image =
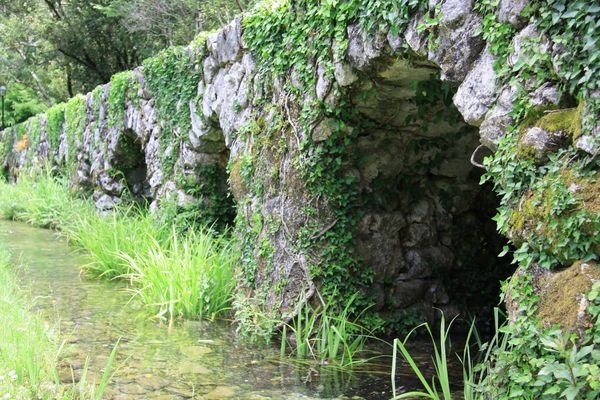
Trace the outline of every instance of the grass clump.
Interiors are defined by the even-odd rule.
[[[147,247],[136,251],[119,253],[119,257],[128,268],[129,272],[125,275],[132,283],[134,293],[153,309],[157,317],[163,319],[167,318],[170,322],[179,317],[188,319],[199,318],[212,319],[230,309],[232,296],[235,285],[233,273],[237,258],[230,243],[225,236],[214,237],[207,229],[191,230],[181,238],[174,232],[168,240],[162,243],[153,237],[149,238]]]
[[[358,357],[363,350],[366,342],[370,335],[364,327],[356,323],[357,318],[350,320],[350,312],[357,295],[352,296],[345,308],[340,312],[336,312],[333,301],[326,302],[319,294],[319,303],[315,308],[306,301],[302,301],[297,316],[283,326],[281,346],[281,356],[286,355],[289,347],[292,354],[299,360],[312,359],[324,364],[342,368],[348,368],[365,362],[367,360]]]
[[[58,390],[56,368],[56,357],[60,347],[51,329],[38,317],[30,311],[30,306],[18,287],[15,271],[10,268],[8,252],[0,248],[0,398],[31,398],[27,396],[39,398],[48,398]]]
[[[168,235],[168,231],[154,222],[152,216],[135,207],[117,209],[106,215],[101,215],[94,209],[90,212],[74,214],[71,221],[60,226],[73,244],[85,250],[91,255],[91,262],[84,266],[85,270],[95,276],[109,278],[118,278],[129,274],[131,270],[128,260],[122,255],[136,255],[145,254],[153,250],[155,241],[163,249]]]
[[[47,228],[67,227],[75,214],[90,215],[93,211],[93,204],[77,198],[72,192],[68,190],[66,181],[56,178],[43,178],[37,179],[33,177],[23,176],[14,186],[0,181],[0,215],[6,219],[21,221],[29,223],[35,226]]]

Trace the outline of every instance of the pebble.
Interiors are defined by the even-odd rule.
[[[230,398],[234,396],[237,392],[239,388],[235,387],[225,386],[219,386],[202,397],[206,400],[214,400]]]

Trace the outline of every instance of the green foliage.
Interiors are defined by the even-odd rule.
[[[76,153],[77,143],[82,139],[87,121],[87,101],[85,96],[78,95],[67,102],[65,106],[65,133],[68,153],[65,160],[67,168],[72,169],[76,160]]]
[[[114,0],[105,6],[96,4],[96,8],[103,12],[108,17],[119,17],[121,25],[130,33],[136,35],[142,35],[155,42],[155,47],[165,47],[175,45],[181,45],[189,43],[197,33],[199,29],[204,30],[214,29],[227,23],[233,18],[235,14],[241,12],[240,7],[246,9],[255,1],[249,0],[214,0],[208,1],[186,0]]]
[[[52,150],[58,149],[60,141],[60,136],[62,132],[63,126],[65,122],[65,114],[66,104],[62,103],[48,109],[46,112],[46,119],[47,121],[46,130],[50,146]]]
[[[24,122],[29,118],[45,111],[47,107],[44,103],[39,100],[33,90],[19,83],[10,85],[5,94],[5,120],[6,126],[12,126]]]
[[[388,1],[370,0],[365,1],[355,0],[342,2],[336,1],[315,2],[308,0],[267,1],[260,3],[254,8],[252,13],[244,18],[244,37],[249,47],[253,49],[260,59],[262,67],[278,74],[285,74],[294,68],[299,74],[303,87],[314,82],[314,74],[307,60],[313,59],[330,64],[332,59],[331,42],[335,38],[338,48],[334,50],[341,55],[348,45],[347,27],[350,22],[358,20],[365,32],[374,32],[378,27],[383,29],[390,27],[392,33],[398,34],[408,25],[409,15],[419,8],[423,8],[426,2],[415,0]],[[328,64],[327,69],[332,70]]]
[[[159,118],[164,122],[160,145],[163,168],[167,175],[173,173],[178,154],[177,153],[179,146],[175,145],[181,137],[187,135],[191,128],[191,118],[189,104],[197,99],[197,84],[201,77],[201,69],[184,47],[173,47],[165,50],[155,56],[144,61],[143,65],[146,82],[151,95],[155,99]],[[170,152],[165,151],[170,148]]]
[[[600,5],[581,0],[572,1],[562,0],[549,0],[533,3],[531,11],[535,25],[557,45],[564,46],[564,51],[559,54],[553,62],[558,68],[556,72],[568,91],[574,94],[580,93],[587,94],[598,88],[598,77],[600,73],[598,45],[600,45],[600,34],[598,30],[598,22],[600,15]]]
[[[108,109],[107,109],[109,124],[113,126],[122,126],[124,122],[123,120],[126,107],[126,100],[132,95],[137,96],[136,91],[132,90],[134,82],[138,82],[133,71],[125,71],[112,76],[110,82],[110,90],[108,98]]]
[[[497,69],[501,68],[511,51],[511,40],[516,33],[516,29],[510,24],[506,22],[502,23],[497,20],[497,13],[499,0],[482,0],[475,3],[474,9],[480,13],[483,18],[481,27],[477,33],[482,35],[483,39],[490,45],[490,50],[492,54],[499,57],[495,65]]]
[[[14,156],[15,139],[17,141],[17,128],[21,125],[17,125],[16,127],[7,128],[6,130],[0,133],[0,164],[4,163],[3,167],[7,166],[6,161]]]
[[[488,398],[501,399],[525,398],[530,399],[596,399],[600,394],[600,370],[598,366],[600,359],[600,354],[595,347],[600,341],[599,319],[600,301],[598,295],[600,285],[596,282],[588,296],[590,303],[587,311],[594,325],[579,338],[573,333],[564,332],[556,327],[542,328],[536,315],[539,299],[531,283],[532,278],[523,274],[519,279],[511,283],[511,301],[518,305],[516,312],[517,320],[501,329],[505,337],[505,345],[499,346],[491,352],[490,362],[485,366],[483,382],[478,390]]]
[[[524,13],[542,33],[546,34],[558,46],[564,46],[557,55],[542,52],[538,38],[523,42],[522,58],[509,64],[511,28],[496,21],[497,1],[485,1],[477,6],[484,16],[484,35],[498,59],[496,66],[500,79],[519,87],[518,98],[512,114],[516,122],[499,144],[495,155],[486,161],[488,171],[484,179],[491,180],[501,198],[501,205],[495,218],[500,232],[509,236],[517,248],[513,258],[524,267],[535,263],[547,268],[566,266],[578,260],[597,258],[599,221],[594,199],[584,194],[594,188],[597,169],[592,157],[581,154],[572,147],[560,151],[539,163],[519,153],[520,130],[557,118],[551,114],[540,119],[540,110],[533,109],[525,95],[524,86],[531,90],[548,81],[558,81],[562,89],[579,99],[586,99],[597,86],[598,31],[595,27],[600,8],[583,1],[554,1],[534,2]],[[488,396],[499,399],[518,398],[553,399],[558,398],[596,398],[598,394],[597,350],[598,314],[592,305],[589,310],[595,325],[582,337],[553,328],[541,329],[536,318],[537,300],[528,275],[524,275],[511,289],[512,304],[519,304],[518,319],[503,329],[508,342],[506,347],[494,351],[492,361],[484,372],[485,378],[483,389]],[[576,136],[592,127],[600,104],[590,98],[585,108],[574,109],[576,116],[586,121],[582,127],[568,127],[566,131]]]
[[[26,124],[26,130],[29,143],[28,150],[29,148],[33,154],[37,150],[40,142],[42,131],[42,126],[41,115],[35,115],[28,120]]]
[[[536,168],[533,161],[520,157],[517,150],[518,134],[514,132],[502,139],[493,160],[488,160],[488,170],[485,179],[492,179],[497,193],[501,196],[501,205],[495,218],[499,232],[512,238],[518,249],[515,253],[515,261],[527,266],[534,262],[550,269],[562,265],[568,265],[578,260],[596,258],[595,249],[600,242],[597,233],[600,229],[600,220],[596,211],[585,209],[583,200],[574,190],[573,186],[594,178],[596,172],[588,169],[586,158],[574,162],[576,150],[562,150],[550,156],[548,162]]]

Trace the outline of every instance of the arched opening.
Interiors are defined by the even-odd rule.
[[[359,177],[361,207],[364,212],[358,228],[357,255],[374,270],[373,294],[377,300],[376,308],[394,325],[401,325],[414,317],[435,321],[437,307],[451,317],[458,314],[491,321],[492,310],[499,302],[500,282],[513,272],[509,259],[497,257],[506,241],[496,232],[493,218],[498,202],[491,187],[479,185],[483,170],[471,165],[470,156],[479,143],[478,129],[466,124],[451,101],[455,88],[439,80],[439,70],[426,63],[396,60],[380,63],[376,70],[367,72],[359,87],[353,91],[352,100],[357,112],[355,124],[359,127],[360,136],[355,148],[357,173]]]
[[[9,168],[5,165],[0,165],[0,179],[2,179],[9,182],[10,176]]]
[[[110,175],[121,184],[119,195],[126,199],[130,196],[130,200],[142,204],[150,203],[152,199],[150,188],[147,177],[147,167],[145,155],[142,144],[133,130],[126,129],[119,137],[115,151],[113,165]]]
[[[192,116],[192,129],[189,139],[182,142],[179,160],[175,168],[175,180],[178,190],[175,209],[170,210],[172,217],[176,224],[184,229],[193,225],[202,225],[210,227],[217,231],[225,231],[233,222],[235,215],[235,205],[229,189],[227,168],[230,152],[225,143],[225,139],[222,131],[217,124],[202,119],[194,112]]]

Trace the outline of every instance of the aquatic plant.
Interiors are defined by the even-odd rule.
[[[101,378],[97,384],[91,384],[88,382],[89,362],[89,356],[86,360],[77,386],[73,381],[73,387],[71,391],[73,398],[77,396],[78,400],[101,400],[103,397],[107,387],[113,375],[113,366],[116,356],[120,341],[120,338],[113,348],[107,360],[107,363],[103,371]]]
[[[439,342],[435,340],[434,335],[428,323],[424,323],[414,328],[409,333],[402,342],[395,338],[393,346],[392,385],[394,395],[393,399],[420,398],[427,398],[435,400],[452,400],[452,393],[450,385],[449,368],[449,362],[447,353],[449,342],[449,332],[452,325],[456,318],[451,321],[446,328],[445,316],[442,314],[440,323],[439,334]],[[434,353],[433,362],[435,373],[430,382],[425,378],[425,375],[411,356],[406,346],[406,343],[414,332],[421,327],[425,328],[431,339]],[[423,386],[424,391],[413,391],[396,395],[396,385],[395,381],[398,349],[399,349],[403,357]],[[470,346],[467,340],[466,347]]]
[[[429,323],[424,323],[417,326],[407,334],[404,340],[395,339],[393,345],[392,378],[392,390],[394,395],[393,399],[418,398],[427,398],[435,400],[451,400],[456,397],[456,392],[453,396],[452,386],[449,375],[449,365],[448,350],[450,346],[449,332],[457,317],[453,318],[447,326],[445,316],[441,313],[439,336],[437,342]],[[508,335],[503,335],[500,323],[500,309],[494,308],[494,321],[495,333],[487,343],[482,343],[473,320],[468,331],[463,349],[462,356],[457,356],[462,365],[462,397],[466,400],[488,399],[482,390],[483,382],[489,371],[493,352],[504,351],[508,345]],[[433,348],[433,364],[435,373],[429,382],[425,374],[416,363],[406,346],[408,339],[421,327],[425,328],[431,340]],[[424,391],[414,391],[397,394],[395,378],[398,361],[398,350],[422,385]],[[473,355],[471,351],[473,337],[479,349]]]
[[[341,312],[337,310],[332,300],[326,301],[319,293],[318,297],[319,303],[316,307],[304,300],[301,304],[297,316],[283,326],[281,341],[281,356],[287,355],[287,346],[291,348],[292,354],[298,359],[313,359],[318,361],[323,365],[331,365],[343,368],[351,367],[366,361],[357,357],[363,350],[365,343],[370,336],[366,328],[356,323],[357,317],[351,318],[350,311],[357,296],[352,296],[345,308]]]

